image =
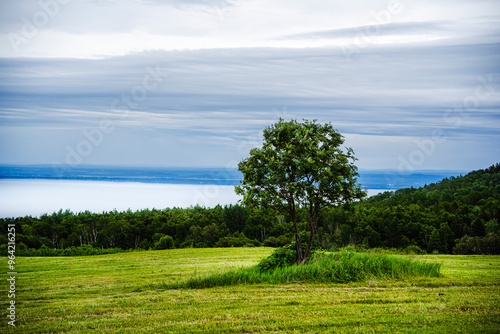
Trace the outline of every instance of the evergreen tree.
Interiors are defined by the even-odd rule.
[[[429,238],[428,252],[432,253],[433,252],[437,251],[439,252],[442,247],[441,239],[438,230],[434,228],[431,233],[430,240]]]

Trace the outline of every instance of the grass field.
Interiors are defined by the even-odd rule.
[[[244,285],[191,290],[187,289],[165,290],[164,286],[183,281],[196,274],[200,276],[213,270],[253,265],[272,252],[271,248],[227,248],[223,249],[190,249],[138,252],[86,257],[47,257],[17,258],[16,295],[16,327],[8,326],[6,312],[8,304],[6,279],[2,286],[0,333],[250,333],[255,332],[290,333],[500,333],[500,256],[414,256],[419,260],[441,263],[443,277],[400,280],[382,280],[344,284],[314,284]]]

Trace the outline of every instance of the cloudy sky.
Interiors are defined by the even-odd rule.
[[[500,160],[500,2],[496,0],[402,0],[386,1],[364,0],[341,1],[319,0],[28,0],[20,1],[0,0],[0,164],[91,164],[171,166],[231,167],[247,155],[250,148],[260,145],[262,129],[281,118],[312,119],[332,123],[346,138],[346,144],[354,149],[360,169],[433,169],[466,170],[484,168]]]

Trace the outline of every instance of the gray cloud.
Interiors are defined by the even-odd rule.
[[[103,117],[115,118],[121,125],[159,128],[178,128],[194,131],[206,128],[213,132],[224,131],[229,126],[244,129],[257,129],[268,119],[273,108],[287,106],[298,117],[316,117],[337,122],[345,132],[417,136],[437,125],[447,126],[442,117],[446,110],[473,93],[479,82],[477,76],[491,73],[496,77],[500,74],[497,65],[500,45],[478,45],[474,46],[412,47],[402,49],[377,47],[365,50],[356,60],[355,64],[348,64],[337,49],[283,49],[209,50],[174,52],[151,52],[113,58],[95,60],[81,59],[5,59],[0,62],[0,73],[3,79],[0,87],[2,124],[25,126],[66,122],[70,124],[93,124]],[[135,115],[125,122],[111,108],[113,101],[131,93],[132,89],[141,83],[149,68],[161,68],[163,83],[130,111]],[[491,110],[473,114],[478,122],[463,127],[471,133],[494,132],[498,115],[494,112],[500,103],[498,96],[481,102],[480,110]],[[255,120],[254,125],[232,122],[242,115],[246,121]]]
[[[411,40],[412,36],[427,36],[430,41],[423,43],[435,44],[436,39],[440,45],[455,45],[460,44],[464,45],[475,44],[496,43],[500,43],[500,16],[484,16],[465,19],[460,22],[450,20],[409,22],[396,22],[384,24],[374,24],[377,22],[371,21],[364,25],[354,27],[326,30],[308,32],[277,37],[276,40],[325,40],[348,39],[352,40],[352,43],[361,43],[363,47],[372,43],[374,38],[393,36],[405,37]]]
[[[408,35],[432,33],[438,33],[447,30],[447,24],[445,21],[435,22],[399,22],[384,24],[371,24],[357,27],[336,29],[329,30],[315,31],[305,33],[295,34],[279,37],[281,39],[321,39],[344,38],[354,38],[361,32],[367,31],[374,34],[382,36],[387,35]]]
[[[109,120],[116,129],[86,158],[85,163],[223,166],[246,155],[251,147],[258,145],[262,128],[280,118],[314,119],[331,123],[349,138],[364,168],[397,168],[399,156],[407,156],[415,147],[414,139],[428,140],[436,129],[445,132],[446,141],[439,147],[446,152],[429,159],[425,168],[456,168],[457,160],[464,164],[467,158],[452,157],[461,154],[461,147],[467,148],[482,167],[500,152],[495,144],[500,138],[500,85],[500,24],[497,16],[486,17],[482,15],[462,20],[447,17],[440,20],[395,22],[380,27],[380,36],[398,36],[402,38],[423,35],[431,37],[419,42],[367,43],[347,60],[341,48],[333,44],[323,47],[239,47],[231,48],[137,52],[115,57],[105,56],[95,59],[73,58],[0,58],[0,163],[50,163],[55,160],[64,161],[68,147],[73,148],[86,138],[84,132],[98,129],[101,121]],[[50,29],[74,34],[128,32],[138,28],[180,35],[204,30],[193,23],[171,22],[173,28],[158,23],[162,14],[177,10],[201,12],[236,7],[241,4],[230,1],[149,1],[129,0],[125,2],[109,1],[80,2],[52,22]],[[330,40],[355,37],[363,25],[355,28],[327,29],[290,34],[268,34],[284,41],[308,41],[316,39]],[[2,8],[17,18],[3,20],[8,14],[0,14],[0,31],[10,31],[19,23],[18,18],[37,9],[36,2],[2,2]],[[134,92],[139,93],[150,70],[159,67],[162,83],[131,103],[134,107],[125,107],[123,99]],[[135,7],[159,8],[152,26],[144,22],[144,15],[133,16]],[[86,22],[83,16],[70,25],[81,8],[98,8],[96,19]],[[486,98],[477,99],[477,89]],[[102,20],[107,16],[121,20]]]

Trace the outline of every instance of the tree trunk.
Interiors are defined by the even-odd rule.
[[[301,242],[298,228],[296,220],[295,214],[293,211],[292,216],[292,221],[294,225],[295,235],[296,246],[297,254],[297,264],[302,264],[303,260],[303,254],[301,246]]]
[[[92,228],[92,233],[94,245],[95,244],[97,243],[97,239],[98,233],[97,229],[94,225]]]
[[[297,258],[297,264],[303,264],[303,255],[301,246],[301,242],[297,227],[296,228],[295,238],[296,240]],[[297,223],[293,224],[296,225],[296,224]]]
[[[303,259],[301,264],[306,264],[309,257],[312,245],[313,238],[314,232],[312,225],[312,224],[311,220],[309,223],[310,227],[310,232],[308,240],[307,248]]]
[[[311,251],[313,238],[314,232],[315,231],[311,230],[310,233],[308,240],[307,248],[303,259],[302,264],[306,264],[307,262]]]
[[[307,248],[301,264],[306,264],[308,260],[311,251],[314,234],[315,231],[317,227],[318,215],[316,214],[314,218],[315,222],[314,225],[312,224],[313,216],[312,214],[309,218],[309,220],[310,234],[308,240]]]

